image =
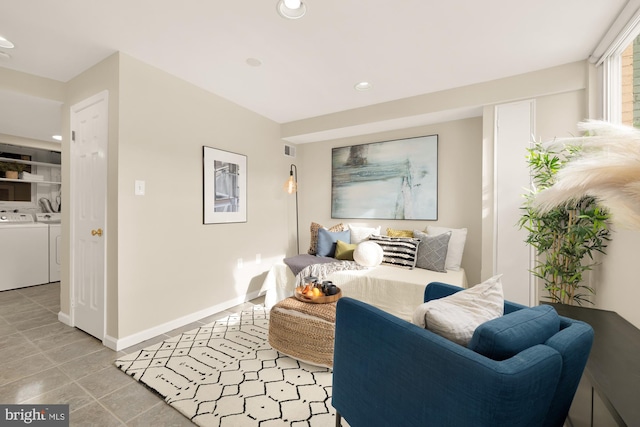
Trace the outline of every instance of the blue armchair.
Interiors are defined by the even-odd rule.
[[[340,426],[342,416],[351,427],[404,426],[479,426],[495,427],[539,426],[550,427],[563,425],[588,357],[593,340],[593,329],[585,323],[558,316],[554,309],[547,305],[531,308],[505,301],[504,316],[485,323],[476,329],[468,348],[460,345],[362,302],[344,297],[338,301],[337,308],[333,374],[332,403],[337,412],[336,426]],[[442,283],[430,283],[425,290],[425,301],[446,296],[463,289]]]

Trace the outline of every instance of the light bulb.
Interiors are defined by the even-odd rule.
[[[284,3],[287,8],[294,10],[299,9],[301,5],[301,0],[284,0]]]
[[[293,176],[291,175],[287,181],[285,182],[284,187],[285,191],[289,194],[294,194],[297,190],[297,184],[295,181]]]

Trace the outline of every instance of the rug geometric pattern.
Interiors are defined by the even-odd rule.
[[[268,343],[269,311],[260,305],[217,321],[123,357],[115,361],[116,366],[163,397],[167,403],[200,426],[228,427],[260,426],[265,427],[288,426],[303,427],[322,427],[335,425],[335,411],[331,405],[332,374],[330,369],[309,365],[278,353]]]

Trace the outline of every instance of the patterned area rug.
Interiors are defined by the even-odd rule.
[[[268,310],[260,306],[215,322],[116,360],[116,366],[163,397],[165,401],[200,426],[230,427],[259,426],[263,427],[292,426],[326,427],[335,425],[335,411],[331,405],[331,390],[332,378],[330,369],[308,365],[278,353],[268,344]]]

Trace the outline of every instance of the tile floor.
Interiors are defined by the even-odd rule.
[[[66,326],[58,321],[60,287],[58,282],[34,287],[0,292],[0,403],[70,404],[70,426],[155,426],[153,427],[194,425],[156,395],[115,367],[113,363],[118,356],[136,351],[170,337],[263,302],[263,297],[240,305],[119,352],[110,350],[93,337],[77,329]]]

